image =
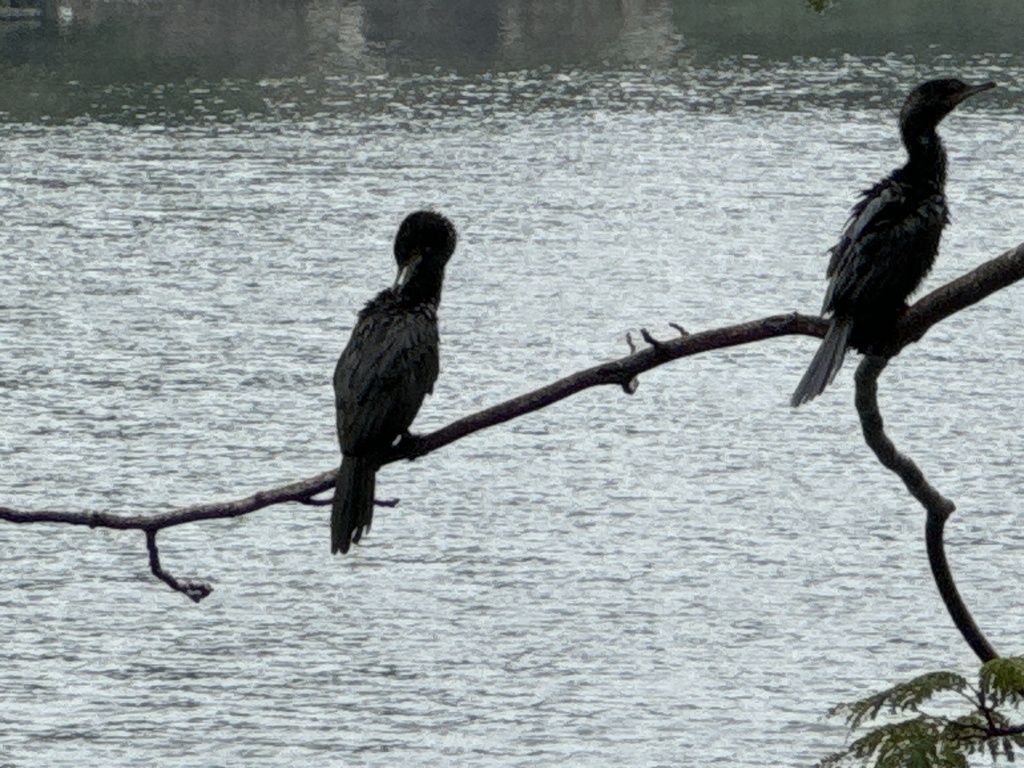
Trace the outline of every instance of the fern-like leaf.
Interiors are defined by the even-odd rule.
[[[838,705],[828,712],[830,716],[843,716],[851,730],[858,729],[863,723],[876,719],[883,708],[892,714],[908,711],[915,712],[921,704],[940,692],[951,691],[961,692],[969,687],[967,680],[958,674],[946,671],[940,671],[925,674],[859,701]]]
[[[1003,657],[988,661],[981,667],[980,680],[983,689],[989,691],[996,705],[1008,702],[1016,706],[1024,699],[1024,657]]]
[[[986,737],[988,722],[980,711],[973,710],[947,722],[943,730],[943,742],[961,746],[971,754],[978,751]]]
[[[842,765],[858,765],[870,768],[968,768],[970,755],[988,755],[993,762],[1014,762],[1019,751],[1024,749],[1024,727],[1009,705],[1015,708],[1024,702],[1024,657],[996,659],[985,664],[979,673],[980,689],[973,688],[963,676],[947,671],[928,673],[859,701],[839,705],[830,711],[830,716],[843,715],[852,732],[861,728],[863,734],[843,751],[830,756],[818,764],[819,768],[838,768]],[[939,693],[971,691],[961,699],[971,707],[957,717],[938,716],[920,711],[920,707]],[[879,717],[883,710],[889,715],[912,714],[909,719],[867,727],[867,723]]]
[[[872,765],[878,768],[943,768],[952,764],[942,761],[939,746],[942,728],[934,722],[922,717],[896,723],[882,725],[874,728],[851,744],[848,751],[850,756],[866,765]]]

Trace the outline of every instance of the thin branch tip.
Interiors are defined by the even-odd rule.
[[[159,527],[150,527],[145,530],[151,573],[174,590],[180,592],[197,604],[212,593],[213,587],[207,583],[198,581],[179,581],[171,574],[164,570],[160,562],[158,549],[156,541],[156,536],[160,529]]]
[[[654,337],[646,328],[641,328],[640,332],[643,339],[657,354],[664,354],[666,351],[666,345],[662,342]]]

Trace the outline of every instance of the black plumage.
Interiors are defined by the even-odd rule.
[[[832,248],[827,277],[830,281],[821,314],[832,317],[825,338],[792,397],[790,405],[797,406],[818,396],[839,372],[848,346],[867,351],[887,338],[910,296],[930,270],[936,257],[942,231],[949,218],[944,191],[946,176],[946,155],[935,127],[964,99],[996,86],[994,82],[971,86],[957,79],[937,79],[921,84],[910,93],[900,113],[901,138],[909,156],[906,164],[862,194],[838,243]]]
[[[446,265],[456,246],[456,231],[448,219],[433,211],[420,211],[409,215],[401,224],[394,243],[394,254],[399,270],[394,286],[381,292],[362,309],[348,343],[338,361],[334,374],[337,427],[342,457],[332,508],[331,526],[332,552],[347,552],[351,543],[358,543],[372,523],[376,473],[382,457],[402,435],[406,435],[426,395],[431,392],[439,371],[439,341],[436,316]]]

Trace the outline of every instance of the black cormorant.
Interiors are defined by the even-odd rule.
[[[400,436],[406,435],[426,395],[431,392],[439,371],[439,343],[436,311],[440,299],[445,267],[456,246],[456,231],[448,219],[434,211],[420,211],[410,214],[400,225],[393,248],[399,271],[394,286],[381,292],[361,310],[349,341],[339,359],[334,374],[337,427],[342,457],[333,503],[331,523],[332,551],[345,553],[370,528],[374,504],[375,476],[381,458]]]
[[[932,268],[948,213],[944,192],[946,176],[946,155],[936,131],[937,124],[964,99],[996,86],[992,82],[971,86],[957,79],[940,79],[923,83],[910,93],[900,113],[900,132],[909,157],[905,165],[862,194],[838,243],[832,249],[826,278],[830,279],[821,314],[832,316],[824,340],[792,397],[791,406],[797,406],[818,396],[839,372],[848,346],[867,351],[876,342],[884,339],[906,306],[906,300]]]

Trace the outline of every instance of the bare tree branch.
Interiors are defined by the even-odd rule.
[[[620,359],[573,374],[551,384],[459,420],[430,434],[403,439],[384,460],[382,464],[423,456],[470,434],[541,409],[588,388],[603,385],[618,385],[631,395],[638,375],[673,360],[707,351],[793,334],[823,336],[827,324],[822,318],[793,314],[781,315],[677,338],[668,342],[655,341],[645,329],[644,334],[651,346]],[[212,591],[212,587],[202,582],[179,582],[161,566],[155,539],[157,531],[177,525],[207,520],[242,516],[270,506],[290,502],[319,506],[326,503],[315,496],[334,488],[337,468],[312,477],[231,501],[192,505],[157,514],[143,515],[123,515],[102,511],[77,512],[61,510],[24,511],[0,506],[0,520],[15,523],[56,523],[123,530],[135,529],[145,531],[152,574],[198,603]],[[396,501],[376,500],[378,506],[395,506]]]
[[[984,263],[973,270],[929,293],[916,302],[902,319],[897,328],[901,348],[922,338],[929,328],[950,316],[986,298],[990,295],[1014,283],[1024,277],[1024,242],[999,256]]]
[[[148,548],[151,572],[174,590],[181,592],[197,603],[209,595],[213,590],[212,586],[202,582],[192,581],[180,582],[162,568],[159,558],[159,554],[156,542],[157,529],[149,527],[146,531],[147,550]]]
[[[49,510],[22,511],[0,506],[0,520],[16,523],[37,523],[50,522],[124,530],[157,530],[177,525],[205,520],[238,517],[279,503],[294,502],[311,504],[316,503],[312,496],[334,487],[336,470],[330,470],[319,475],[255,494],[235,501],[201,504],[179,508],[166,513],[149,515],[120,515],[102,511],[86,512],[76,512]]]
[[[629,394],[636,390],[629,386],[640,374],[677,359],[728,347],[752,343],[786,335],[824,336],[827,320],[793,313],[773,316],[749,322],[675,338],[669,341],[657,341],[644,330],[645,338],[652,346],[625,357],[575,373],[546,386],[463,418],[430,434],[414,437],[411,443],[403,440],[382,463],[386,464],[402,459],[413,459],[436,450],[468,435],[544,408],[589,388],[606,385],[618,385]]]
[[[151,572],[173,589],[183,593],[195,602],[199,602],[213,591],[212,586],[200,581],[179,581],[161,566],[155,535],[162,529],[182,524],[206,520],[241,516],[277,504],[293,502],[315,505],[319,503],[313,496],[335,486],[335,469],[311,478],[257,493],[245,498],[233,501],[195,505],[176,509],[166,513],[150,515],[120,515],[102,511],[78,512],[52,510],[22,511],[0,506],[0,520],[16,523],[39,523],[48,522],[123,530],[141,530],[145,532]],[[391,502],[378,502],[382,505],[391,505]]]
[[[855,400],[865,440],[882,464],[901,478],[909,491],[926,509],[926,546],[932,573],[941,596],[956,626],[970,647],[983,663],[999,656],[974,621],[955,584],[945,555],[943,535],[945,522],[955,509],[955,505],[930,485],[917,465],[908,457],[900,453],[885,432],[877,400],[877,379],[890,361],[888,357],[867,354],[859,365],[855,376],[856,388]]]
[[[819,317],[790,313],[691,334],[675,323],[668,323],[679,335],[663,342],[644,329],[640,333],[649,346],[636,352],[630,339],[631,355],[572,374],[541,388],[463,418],[429,434],[405,438],[385,457],[382,464],[423,456],[471,434],[544,408],[594,386],[613,385],[630,394],[634,393],[638,375],[669,362],[697,354],[789,335],[824,336],[828,322]],[[0,520],[15,523],[58,523],[123,530],[136,529],[146,532],[151,571],[164,582],[198,602],[213,588],[199,582],[178,582],[160,566],[155,537],[164,528],[198,521],[242,516],[281,503],[294,502],[316,506],[326,503],[314,497],[334,487],[337,468],[314,476],[232,501],[192,505],[153,515],[123,515],[102,511],[77,512],[60,510],[23,511],[0,506]],[[921,338],[932,325],[1010,284],[1024,276],[1024,243],[927,295],[909,309],[897,325],[898,349]],[[377,500],[378,506],[396,503]]]
[[[877,379],[887,366],[890,356],[868,355],[864,357],[856,372],[856,404],[866,442],[883,465],[901,478],[908,490],[926,510],[925,538],[930,567],[939,592],[955,625],[971,648],[982,662],[997,658],[998,654],[973,619],[955,584],[944,549],[944,525],[956,506],[928,483],[919,467],[908,457],[900,453],[885,432],[877,400]],[[924,296],[902,317],[896,328],[896,346],[893,355],[909,344],[920,340],[933,325],[1024,277],[1024,243]]]

